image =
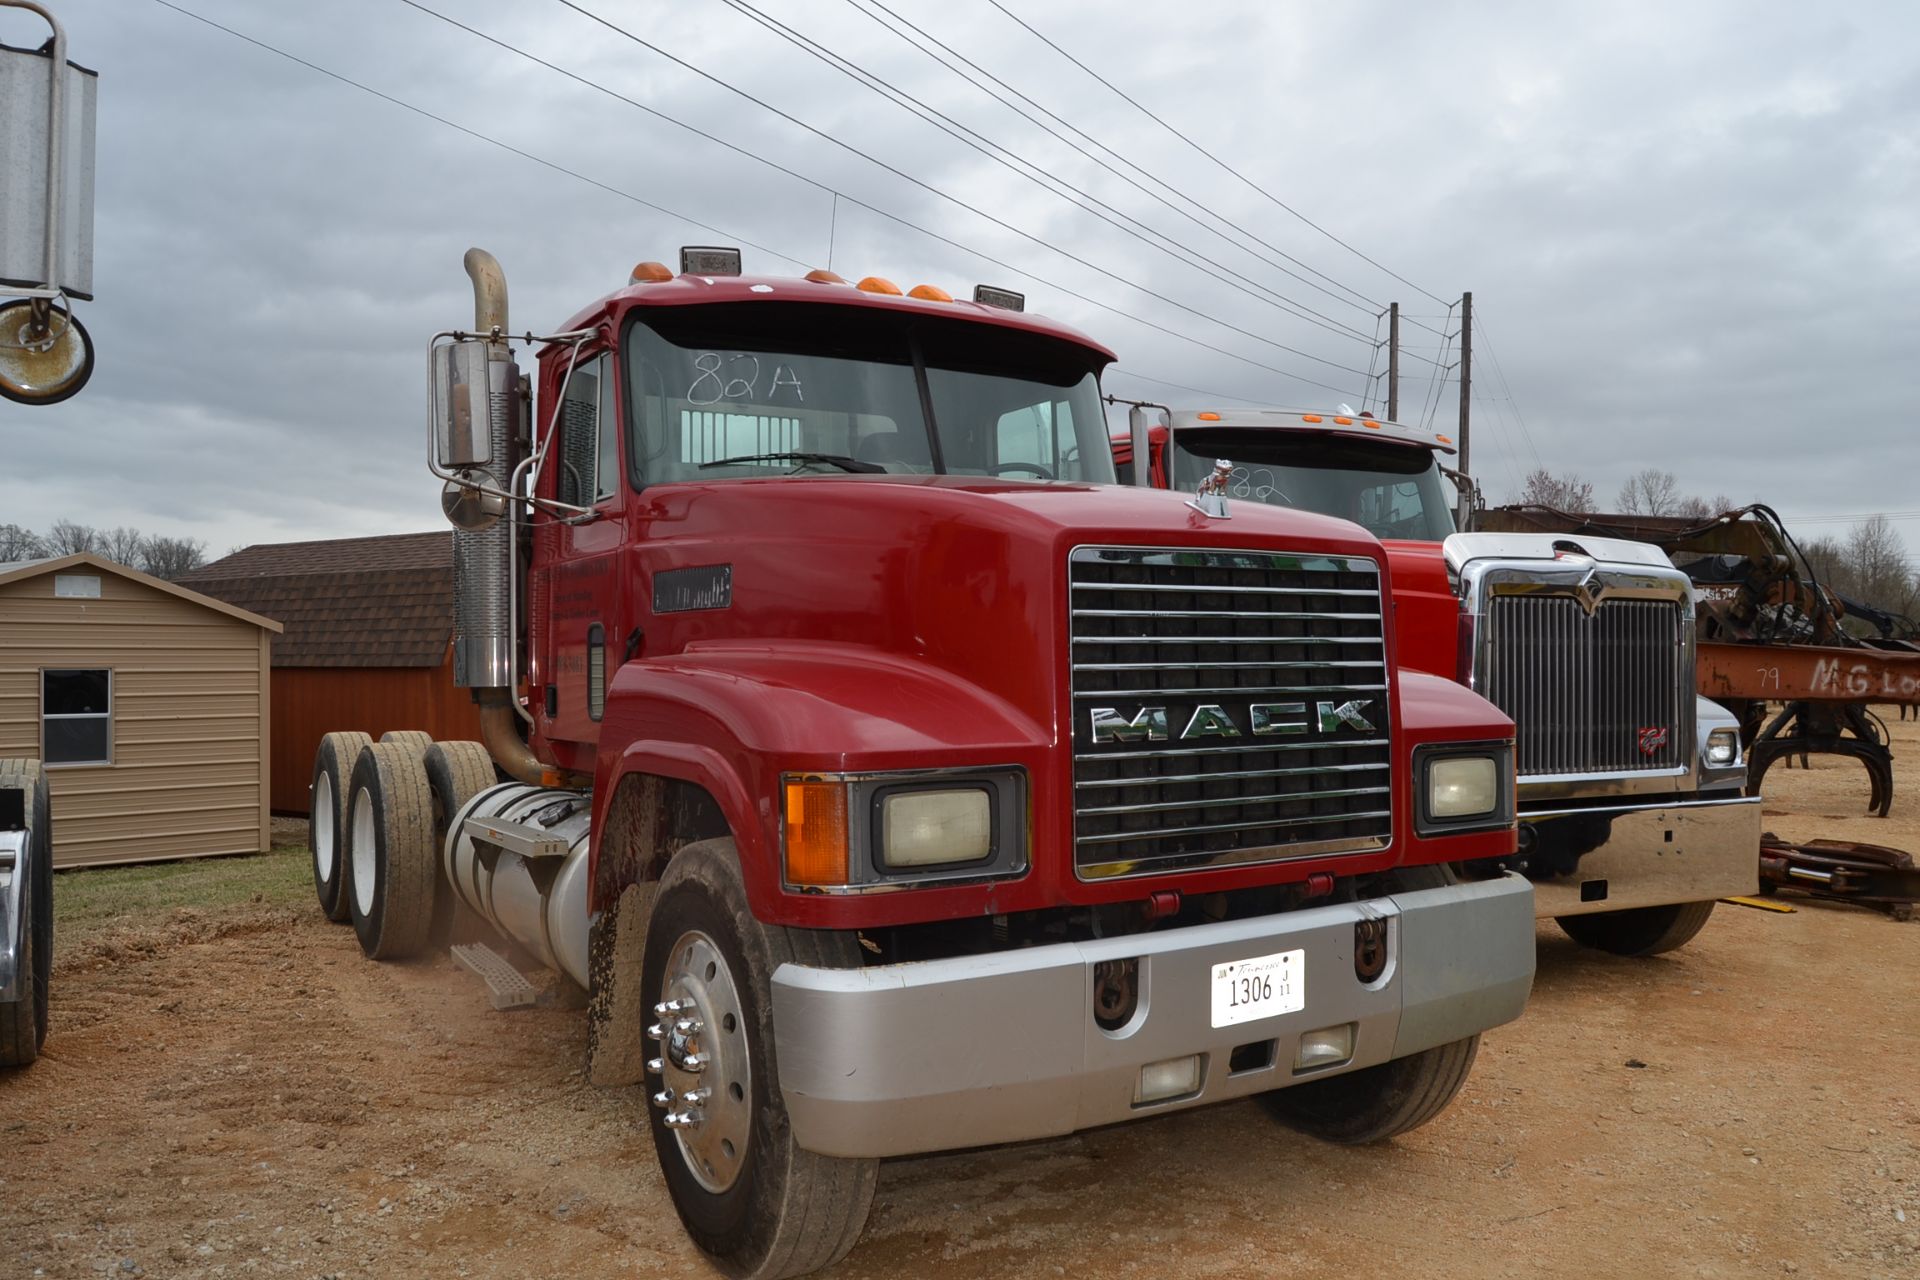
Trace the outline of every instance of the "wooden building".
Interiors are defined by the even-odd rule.
[[[268,786],[271,737],[269,643],[280,624],[240,608],[86,553],[0,565],[0,757],[39,757],[47,767],[52,806],[54,866],[67,867],[263,851],[270,846]]]
[[[451,668],[453,589],[451,532],[440,532],[248,546],[181,579],[193,589],[285,624],[272,652],[272,810],[281,814],[306,814],[315,751],[324,732],[357,729],[376,737],[392,729],[422,729],[438,740],[479,738],[478,718],[467,690],[454,686]]]

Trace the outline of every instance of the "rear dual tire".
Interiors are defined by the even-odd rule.
[[[25,825],[29,834],[26,851],[29,879],[16,1000],[0,1004],[0,1067],[24,1067],[37,1060],[49,1030],[49,998],[53,944],[53,917],[51,819],[47,781],[40,761],[28,759],[0,759],[0,787],[21,789],[25,794]]]
[[[363,953],[375,960],[402,960],[420,953],[431,941],[439,876],[434,837],[431,788],[421,756],[411,744],[382,742],[364,747],[352,769],[347,809],[345,890],[350,916]]]
[[[309,842],[316,895],[321,909],[329,920],[341,923],[349,919],[349,896],[346,888],[347,866],[346,832],[350,794],[350,778],[361,751],[372,743],[369,735],[357,732],[334,732],[323,735],[317,751],[310,795]]]

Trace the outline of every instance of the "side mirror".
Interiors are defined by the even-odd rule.
[[[478,340],[465,340],[434,346],[430,362],[430,411],[438,466],[449,468],[485,467],[492,461],[490,438],[490,376],[488,343]]]

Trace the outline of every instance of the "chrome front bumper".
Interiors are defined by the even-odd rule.
[[[1519,814],[1522,825],[1556,818],[1603,815],[1612,819],[1606,843],[1580,857],[1573,874],[1535,882],[1535,910],[1540,918],[1598,913],[1751,894],[1757,890],[1762,800],[1737,796],[1723,799],[1699,799],[1652,806],[1623,805],[1591,809],[1557,808]]]
[[[1463,1038],[1518,1017],[1531,989],[1535,948],[1531,885],[1518,875],[1246,920],[944,960],[839,971],[783,964],[772,979],[780,1084],[797,1142],[827,1156],[874,1157],[946,1150],[1044,1137],[1245,1095],[1376,1064]],[[1304,950],[1305,1007],[1297,1012],[1216,1029],[1211,1026],[1210,985],[1213,965],[1295,949]],[[1140,1010],[1120,1031],[1106,1032],[1093,1019],[1094,966],[1101,961],[1139,959]],[[1201,1088],[1180,1098],[1136,1106],[1135,1091],[1143,1065],[1201,1054]],[[1347,1022],[1355,1026],[1354,1055],[1339,1066],[1296,1076],[1292,1066],[1301,1034]],[[1363,985],[1353,971],[1354,924],[1371,917],[1389,922],[1389,963],[1381,978]],[[1230,1073],[1229,1056],[1237,1046],[1276,1041],[1263,1067]]]

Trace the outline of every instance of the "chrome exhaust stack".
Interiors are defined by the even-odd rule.
[[[516,629],[511,607],[510,575],[513,571],[514,520],[502,518],[477,529],[454,529],[455,608],[454,677],[458,686],[512,691]],[[482,475],[474,477],[500,490],[511,490],[519,432],[519,374],[505,338],[508,319],[506,280],[497,260],[483,249],[468,249],[463,263],[474,285],[475,331],[486,343],[486,416],[484,447],[443,461]]]

